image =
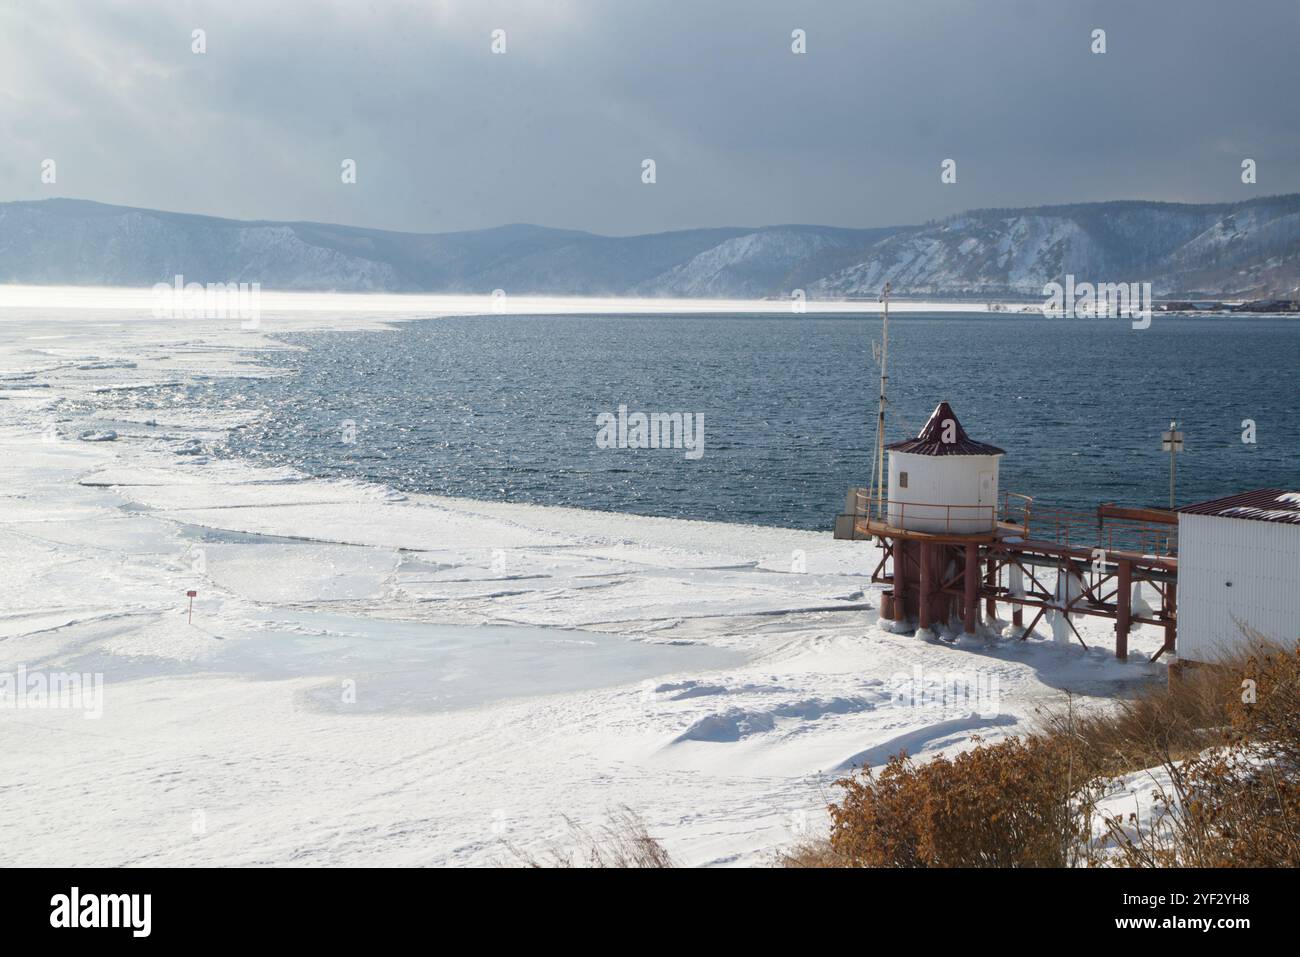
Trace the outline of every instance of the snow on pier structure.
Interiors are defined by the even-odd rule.
[[[1176,636],[1177,544],[1175,513],[1162,509],[1134,509],[1105,504],[1092,513],[1039,509],[1028,495],[999,493],[998,472],[1003,449],[970,438],[947,402],[940,403],[916,438],[889,444],[888,497],[875,499],[867,489],[851,489],[844,514],[836,521],[836,538],[878,539],[882,554],[871,580],[884,585],[881,620],[897,632],[915,629],[918,637],[935,638],[937,628],[958,627],[969,637],[995,626],[998,601],[1012,606],[1012,621],[1006,633],[1023,639],[1048,614],[1057,640],[1069,642],[1071,635],[1084,643],[1071,618],[1080,614],[1114,619],[1117,658],[1127,658],[1129,631],[1136,622],[1163,626],[1166,640],[1153,659],[1174,649]],[[1159,596],[1159,608],[1149,607],[1140,597],[1143,584]],[[1023,625],[1024,608],[1035,610],[1028,628]]]

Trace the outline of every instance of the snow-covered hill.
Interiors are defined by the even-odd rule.
[[[1300,196],[1290,195],[1237,204],[1193,205],[1134,202],[974,212],[917,229],[899,232],[875,245],[863,261],[831,274],[813,285],[811,292],[818,297],[850,297],[874,295],[886,279],[900,293],[941,297],[964,296],[1039,296],[1044,284],[1073,273],[1080,281],[1108,282],[1151,281],[1157,295],[1237,296],[1255,298],[1293,296],[1300,285]]]
[[[147,286],[182,274],[191,282],[260,282],[264,289],[479,293],[501,288],[512,294],[786,298],[800,288],[811,298],[874,298],[887,279],[899,295],[951,298],[1039,297],[1044,284],[1072,272],[1080,282],[1152,281],[1157,296],[1269,298],[1294,296],[1300,285],[1300,194],[1229,204],[1196,205],[1132,202],[975,211],[923,226],[859,229],[799,225],[724,228],[617,237],[523,225],[460,233],[409,234],[312,223],[246,222],[61,199],[0,204],[0,283]]]

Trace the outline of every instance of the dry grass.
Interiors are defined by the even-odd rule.
[[[1224,669],[1232,680],[1232,695],[1227,703],[1225,724],[1211,747],[1180,762],[1171,754],[1162,761],[1171,785],[1156,792],[1159,820],[1143,829],[1132,818],[1107,820],[1108,829],[1119,850],[1119,864],[1136,867],[1300,867],[1300,646],[1291,652],[1259,645],[1253,653],[1231,662]]]
[[[511,847],[511,852],[517,863],[534,868],[669,868],[674,866],[671,856],[659,841],[650,835],[643,819],[631,808],[623,806],[609,813],[608,820],[593,830],[566,818],[568,833],[566,839],[556,842],[539,856]]]
[[[1104,709],[1080,712],[1071,700],[1063,709],[1042,711],[1039,730],[1042,735],[1070,742],[1082,767],[1094,774],[1118,775],[1163,764],[1167,759],[1180,760],[1193,757],[1222,739],[1222,730],[1230,723],[1232,703],[1240,697],[1240,676],[1249,656],[1243,656],[1237,661],[1222,667],[1189,669],[1167,684],[1148,684],[1134,697],[1121,700]]]
[[[778,852],[774,862],[777,866],[795,868],[837,868],[854,866],[853,862],[840,853],[830,839],[807,839],[802,842]]]

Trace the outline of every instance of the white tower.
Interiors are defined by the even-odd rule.
[[[969,439],[947,401],[939,404],[916,438],[889,444],[888,501],[887,523],[896,528],[925,532],[959,535],[989,533],[996,529],[998,497],[998,471],[1003,449]]]

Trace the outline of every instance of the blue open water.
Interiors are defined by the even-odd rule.
[[[404,490],[668,516],[827,530],[849,486],[869,484],[878,374],[870,348],[880,329],[879,317],[781,316],[492,316],[418,321],[391,331],[304,334],[286,338],[309,349],[267,358],[294,375],[269,381],[215,381],[191,399],[268,410],[265,419],[232,435],[228,452],[300,468],[312,474],[378,481]],[[1179,462],[1180,504],[1265,485],[1300,489],[1300,320],[1158,317],[1143,331],[1122,320],[1053,320],[1026,316],[930,314],[891,318],[889,440],[915,434],[937,401],[947,399],[972,437],[1004,447],[1001,487],[1058,506],[1091,508],[1101,501],[1160,505],[1168,500],[1168,457],[1159,450],[1160,431],[1175,417],[1187,436]],[[625,404],[631,411],[696,413],[704,416],[704,455],[693,461],[680,450],[597,448],[597,416]],[[1255,421],[1257,443],[1242,443],[1244,419]]]

